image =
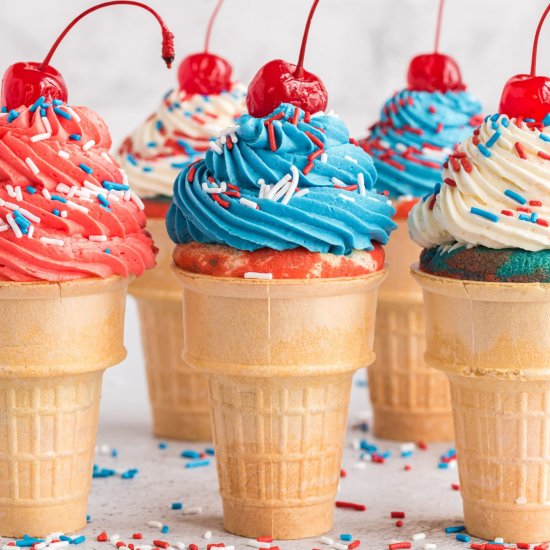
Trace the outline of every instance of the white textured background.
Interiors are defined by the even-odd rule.
[[[404,83],[408,64],[412,56],[432,49],[438,0],[322,0],[311,30],[305,67],[322,77],[329,91],[331,107],[348,123],[353,134],[358,136],[374,120],[383,101]],[[110,124],[115,144],[155,107],[164,92],[176,84],[176,71],[167,71],[160,57],[160,31],[155,20],[143,10],[120,5],[92,14],[73,29],[54,57],[53,65],[62,71],[69,86],[70,102],[94,107]],[[547,0],[447,0],[440,50],[456,56],[471,91],[479,97],[488,112],[496,109],[503,84],[511,74],[529,71],[532,36]],[[247,83],[260,66],[268,60],[279,57],[292,61],[296,60],[304,23],[310,4],[309,0],[226,0],[214,29],[211,50],[225,56],[234,64],[234,76]],[[57,35],[72,17],[97,2],[79,0],[0,0],[2,25],[0,35],[0,66],[5,67],[18,60],[41,60]],[[105,388],[104,420],[126,422],[124,404],[141,401],[148,412],[135,305],[130,301],[128,309],[127,335],[128,359],[124,365],[108,372]],[[202,48],[206,23],[216,0],[149,0],[149,4],[158,10],[176,35],[177,60]],[[539,64],[540,73],[550,73],[550,27],[542,35]]]

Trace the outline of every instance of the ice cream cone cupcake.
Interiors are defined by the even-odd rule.
[[[0,536],[42,536],[55,531],[72,532],[85,526],[92,471],[103,371],[124,359],[123,330],[125,298],[128,281],[154,266],[154,243],[144,229],[146,221],[141,203],[125,182],[121,168],[110,154],[111,138],[105,122],[90,109],[67,104],[67,90],[61,74],[49,64],[59,40],[42,63],[17,63],[9,67],[3,77],[0,122],[0,329]],[[168,29],[162,29],[169,44]]]
[[[374,160],[378,175],[377,189],[388,194],[395,204],[397,229],[386,251],[390,273],[380,291],[375,344],[376,361],[368,367],[369,394],[373,408],[374,434],[379,437],[404,441],[447,441],[453,438],[449,390],[445,377],[424,363],[425,337],[421,291],[411,277],[409,267],[418,257],[420,249],[408,236],[407,217],[411,207],[439,181],[442,164],[458,143],[465,139],[481,121],[481,106],[465,88],[458,65],[453,59],[440,53],[438,47],[443,4],[441,0],[434,53],[417,55],[409,64],[407,88],[397,92],[384,104],[380,120],[370,128],[370,135],[360,143]]]
[[[211,432],[206,379],[196,371],[192,370],[180,357],[183,341],[181,289],[170,268],[172,245],[165,228],[165,216],[172,196],[174,180],[185,166],[202,157],[209,148],[210,140],[219,136],[220,131],[234,124],[235,119],[245,111],[246,86],[232,80],[232,69],[227,60],[208,52],[211,28],[223,0],[219,0],[209,25],[204,52],[188,56],[180,63],[178,87],[165,95],[156,111],[143,122],[123,143],[119,152],[120,160],[134,189],[144,202],[149,221],[148,226],[159,249],[156,268],[132,284],[129,290],[138,303],[150,398],[153,416],[153,432],[157,437],[187,440],[211,440]]]
[[[498,113],[487,118],[450,158],[442,174],[443,181],[425,200],[414,207],[409,218],[410,234],[423,249],[419,265],[412,272],[424,291],[427,337],[426,363],[445,374],[450,381],[456,436],[457,455],[466,528],[473,535],[491,540],[500,536],[507,542],[519,541],[536,542],[550,539],[550,508],[547,497],[548,444],[550,431],[547,421],[550,385],[548,316],[550,312],[550,154],[550,104],[546,91],[550,85],[550,78],[537,75],[534,61],[531,74],[512,77],[506,85]]]
[[[235,127],[228,129],[202,160],[185,169],[175,183],[173,203],[167,217],[167,228],[177,246],[174,253],[175,271],[183,287],[185,343],[184,360],[208,377],[218,474],[226,530],[247,537],[271,536],[278,539],[295,539],[318,535],[331,529],[353,373],[373,360],[372,344],[377,289],[385,275],[382,246],[393,228],[393,207],[372,188],[376,175],[371,158],[359,147],[350,142],[348,130],[338,117],[326,113],[327,93],[321,81],[303,68],[305,41],[317,0],[311,10],[297,66],[278,59],[265,64],[253,79],[246,99],[250,114],[242,116]]]

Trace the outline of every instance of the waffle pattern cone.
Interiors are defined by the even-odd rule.
[[[123,334],[124,307],[127,281],[119,278],[102,280],[94,279],[57,284],[41,283],[0,283],[0,378],[0,535],[20,537],[24,534],[40,536],[56,531],[73,532],[86,525],[87,500],[92,478],[93,460],[103,371],[124,359]]]
[[[381,287],[379,295],[374,346],[376,359],[368,368],[369,393],[373,409],[374,434],[381,438],[402,441],[423,441],[428,442],[449,441],[453,439],[453,426],[448,381],[443,374],[427,366],[424,360],[425,342],[424,314],[421,290],[410,274],[410,264],[417,260],[421,249],[408,236],[406,221],[399,221],[398,226],[385,250],[390,269],[388,278]]]
[[[205,377],[197,371],[189,367],[181,358],[183,339],[182,305],[181,288],[170,267],[173,246],[166,231],[164,219],[152,219],[148,220],[148,229],[152,234],[159,251],[156,268],[147,272],[130,286],[130,291],[137,299],[140,317],[142,339],[145,358],[149,393],[153,416],[153,434],[162,438],[186,440],[211,441],[211,424],[208,400],[208,385]]]
[[[354,279],[273,281],[217,278],[194,275],[176,270],[184,288],[185,360],[208,375],[219,483],[224,509],[224,526],[229,532],[252,538],[271,536],[277,539],[296,539],[319,535],[331,529],[335,496],[338,483],[353,372],[373,361],[372,345],[377,288],[383,279],[384,273]]]
[[[416,271],[415,275],[424,289],[426,309],[427,343],[426,362],[446,373],[450,381],[461,489],[464,506],[465,525],[470,534],[490,540],[501,536],[506,541],[538,542],[550,539],[550,327],[550,285],[511,283],[487,283],[452,280],[429,275]]]

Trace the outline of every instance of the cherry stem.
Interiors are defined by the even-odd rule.
[[[444,0],[440,0],[439,3],[436,30],[435,37],[434,52],[437,53],[439,52],[439,47],[441,30],[443,13],[444,9]]]
[[[113,1],[105,2],[92,7],[83,12],[79,15],[68,25],[57,39],[42,62],[40,69],[43,69],[50,64],[52,58],[58,47],[70,30],[82,19],[94,11],[107,7],[115,5],[129,5],[139,7],[144,9],[151,13],[158,21],[161,27],[162,33],[162,57],[169,69],[175,57],[174,44],[174,36],[170,31],[160,15],[150,7],[142,3],[129,0],[115,0]]]
[[[314,0],[314,1],[309,13],[303,35],[299,57],[295,72],[295,78],[302,78],[304,69],[303,69],[306,47],[310,28],[313,17],[318,4],[319,4],[319,0]]]
[[[535,35],[533,44],[531,64],[530,75],[532,76],[536,76],[537,53],[538,47],[539,36],[546,17],[550,11],[550,3],[545,10],[538,24]]]
[[[224,0],[219,0],[211,16],[208,24],[205,42],[204,53],[208,53],[213,25],[221,8],[223,4]]]

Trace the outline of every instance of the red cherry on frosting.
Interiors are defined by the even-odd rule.
[[[73,26],[90,13],[102,8],[118,4],[136,6],[147,10],[155,16],[161,26],[163,38],[162,49],[162,57],[169,68],[174,58],[174,48],[173,35],[158,14],[147,5],[129,0],[115,0],[94,6],[83,12],[68,25],[57,39],[46,56],[43,62],[19,62],[12,65],[5,71],[2,81],[1,102],[8,110],[15,109],[21,106],[30,106],[42,96],[48,101],[56,99],[66,102],[68,98],[68,92],[66,84],[60,72],[49,64],[58,46]]]
[[[1,98],[1,104],[9,110],[18,108],[22,105],[32,105],[39,97],[44,96],[47,101],[58,99],[66,102],[68,98],[67,86],[60,72],[50,65],[43,66],[37,62],[19,62],[8,67],[3,76]]]
[[[504,86],[500,102],[499,111],[501,114],[505,114],[511,117],[518,117],[531,118],[541,122],[550,111],[550,78],[545,76],[536,76],[536,64],[539,35],[545,19],[550,10],[550,4],[544,12],[538,24],[534,39],[532,52],[531,69],[530,74],[521,74],[511,77]]]
[[[449,56],[438,53],[432,53],[428,54],[422,54],[414,57],[409,66],[407,78],[409,89],[417,91],[437,92],[458,91],[462,91],[466,89],[462,79],[460,68],[455,60]]]
[[[250,114],[255,117],[259,118],[267,116],[282,103],[289,103],[310,113],[327,110],[328,95],[325,87],[321,80],[314,74],[305,70],[303,66],[307,40],[312,19],[319,0],[314,0],[306,25],[303,37],[298,64],[294,65],[279,59],[270,61],[261,68],[254,77],[249,87],[247,98],[247,107]]]
[[[180,89],[191,94],[200,94],[204,95],[217,94],[229,90],[231,86],[232,66],[227,60],[221,57],[207,52],[193,54],[184,58],[179,67],[178,72],[178,77]]]

